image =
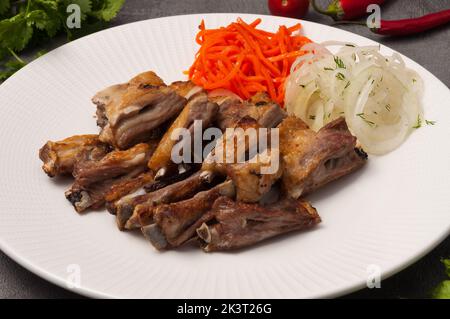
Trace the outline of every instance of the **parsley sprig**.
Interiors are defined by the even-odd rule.
[[[63,33],[67,35],[68,41],[77,38],[105,27],[108,22],[115,17],[124,4],[125,0],[0,0],[0,81],[3,81],[25,65],[26,61],[19,57],[18,53],[28,48],[37,47],[57,35]],[[67,13],[67,6],[70,4],[76,4],[80,6],[81,29],[71,29],[67,27],[66,21],[71,12]]]

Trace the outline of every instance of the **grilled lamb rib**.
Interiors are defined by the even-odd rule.
[[[187,100],[181,94],[189,95],[191,90],[197,90],[194,85],[189,82],[182,84],[178,82],[172,87],[166,86],[162,80],[152,71],[142,73],[131,79],[128,83],[115,85],[109,87],[97,93],[92,99],[93,103],[97,105],[97,123],[102,129],[100,136],[100,140],[121,149],[125,149],[137,143],[145,141],[153,137],[159,126],[175,117],[181,111]]]
[[[223,196],[234,197],[235,193],[233,182],[228,180],[208,190],[197,193],[194,197],[181,201],[169,204],[161,205],[157,208],[153,218],[155,223],[141,228],[142,234],[159,250],[173,248],[181,245],[192,238],[195,234],[196,229],[204,222],[204,216],[211,208],[214,202],[218,197]]]
[[[107,144],[100,142],[98,135],[92,134],[88,135],[76,135],[57,142],[49,141],[39,150],[39,157],[44,163],[42,167],[45,173],[50,177],[72,174],[72,172],[76,163],[80,158],[99,159],[106,155],[111,149]]]
[[[215,202],[205,221],[201,225],[196,231],[203,249],[207,252],[223,250],[228,250],[240,248],[251,245],[272,237],[289,232],[297,230],[305,230],[311,228],[322,221],[316,211],[307,201],[285,198],[273,204],[263,206],[256,204],[248,204],[234,201],[227,197],[220,197]]]
[[[66,197],[73,205],[78,212],[82,212],[88,208],[98,208],[104,204],[106,194],[110,191],[113,186],[135,178],[146,170],[146,164],[153,149],[147,144],[141,143],[125,151],[114,151],[109,153],[101,159],[97,161],[88,159],[77,163],[74,169],[73,173],[75,181],[71,188],[65,193]]]
[[[172,184],[143,196],[147,199],[141,203],[136,205],[131,216],[124,227],[127,229],[133,229],[148,225],[152,223],[154,214],[159,205],[173,203],[187,199],[192,197],[199,192],[205,190],[212,185],[200,177],[200,171],[183,180]]]
[[[192,176],[192,170],[185,173],[171,176],[157,181],[153,181],[143,186],[131,193],[121,198],[112,205],[108,205],[113,209],[109,211],[116,214],[116,221],[117,225],[120,230],[127,229],[133,229],[140,226],[141,219],[138,213],[134,214],[136,207],[141,204],[143,205],[141,209],[147,208],[146,203],[149,205],[149,211],[143,212],[142,221],[153,218],[150,210],[153,206],[153,204],[166,202],[176,200],[180,200],[192,196],[202,187],[203,181],[196,176]],[[131,221],[128,220],[132,217]]]
[[[356,138],[350,133],[343,117],[339,118],[323,127],[317,133],[309,129],[307,125],[300,119],[291,115],[279,125],[280,145],[280,153],[284,168],[282,182],[285,190],[291,197],[296,198],[311,192],[320,187],[332,181],[348,174],[360,168],[366,163],[367,155],[363,150],[356,147]]]
[[[140,175],[145,169],[145,165],[131,170],[125,174],[115,178],[112,178],[94,183],[89,185],[81,185],[75,182],[70,189],[65,192],[65,196],[72,204],[77,212],[81,213],[87,209],[97,209],[103,206],[105,202],[105,198],[109,191],[114,185],[129,181],[130,181]]]
[[[254,118],[260,126],[268,128],[275,127],[286,117],[286,113],[279,106],[279,105],[271,101],[266,93],[258,93],[248,101],[243,102],[229,97],[225,98],[213,98],[221,102],[218,102],[220,107],[217,119],[217,125],[223,132],[227,128],[234,128],[242,118],[248,116]]]
[[[273,171],[269,172],[263,170],[271,165],[273,161],[278,161],[278,149],[267,149],[266,151],[258,154],[248,162],[227,165],[227,175],[234,182],[236,189],[236,200],[250,203],[259,202],[265,194],[269,192],[273,184],[281,177],[283,170],[281,163],[277,164],[279,165],[274,164]]]
[[[194,133],[194,121],[201,121],[203,130],[204,129],[208,128],[212,123],[218,110],[218,105],[209,101],[206,93],[201,90],[190,97],[187,104],[179,115],[174,121],[162,138],[156,150],[150,159],[148,165],[148,167],[160,177],[165,175],[176,166],[171,160],[172,148],[178,143],[180,143],[190,147],[193,143]],[[187,140],[175,140],[171,138],[176,129],[184,128],[189,130],[191,139]],[[197,134],[200,132],[195,132]]]

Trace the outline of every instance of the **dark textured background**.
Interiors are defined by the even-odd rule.
[[[267,0],[127,0],[124,7],[112,25],[124,24],[129,22],[165,16],[195,13],[229,12],[244,13],[269,14]],[[382,281],[382,289],[365,289],[346,296],[346,298],[425,298],[429,297],[431,289],[446,277],[439,259],[450,255],[450,238],[447,238],[444,242],[419,261],[391,278]],[[448,86],[450,86],[449,58],[450,44],[450,27],[443,27],[427,33],[405,38],[382,38],[373,34],[364,27],[353,25],[339,26],[339,27],[376,40],[408,56],[423,66],[435,75]],[[78,298],[79,296],[49,283],[24,269],[0,251],[0,298]],[[382,19],[409,18],[444,9],[450,9],[450,0],[390,0],[382,8]],[[304,19],[326,24],[331,24],[333,20],[311,12]],[[62,42],[57,40],[53,46]]]

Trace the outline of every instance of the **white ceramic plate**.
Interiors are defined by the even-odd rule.
[[[33,62],[0,86],[0,139],[1,143],[0,190],[0,248],[20,264],[51,282],[64,287],[75,279],[80,278],[80,287],[74,290],[81,294],[94,297],[239,298],[267,298],[332,297],[348,293],[365,286],[368,275],[379,269],[383,279],[404,268],[428,252],[450,233],[450,148],[447,143],[450,132],[450,90],[423,67],[406,58],[406,63],[423,77],[425,84],[424,105],[427,119],[437,120],[437,125],[420,128],[396,151],[379,158],[371,157],[367,166],[359,172],[332,184],[309,197],[323,219],[323,224],[311,231],[287,235],[238,252],[206,254],[199,250],[186,248],[162,253],[155,251],[140,235],[117,231],[114,217],[105,212],[94,212],[79,216],[62,194],[69,185],[69,181],[51,180],[41,171],[38,150],[48,139],[57,140],[74,134],[98,132],[93,116],[95,108],[89,99],[95,92],[108,85],[126,81],[134,75],[145,70],[154,70],[167,82],[184,79],[182,72],[192,63],[197,46],[193,40],[202,17],[208,27],[226,25],[240,16],[249,22],[258,16],[239,14],[210,14],[168,17],[128,24],[94,34],[60,47]],[[333,40],[350,41],[361,45],[374,44],[370,40],[341,30],[304,21],[304,32],[315,41]],[[279,24],[293,25],[296,20],[264,16],[262,28],[275,30]],[[388,48],[383,47],[383,52],[390,53]]]

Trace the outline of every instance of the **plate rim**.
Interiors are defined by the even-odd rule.
[[[118,29],[128,27],[135,24],[143,24],[148,21],[158,20],[173,19],[196,16],[204,18],[220,15],[232,19],[239,16],[253,18],[258,17],[275,18],[295,22],[305,23],[313,27],[338,30],[338,32],[347,33],[362,40],[371,42],[391,51],[396,52],[419,67],[421,71],[429,74],[435,80],[449,90],[449,87],[436,76],[420,64],[402,53],[374,40],[352,32],[324,24],[306,20],[275,16],[262,14],[242,13],[207,13],[183,14],[166,16],[135,21],[115,26],[92,33],[88,35],[62,45],[48,52],[54,52],[78,43],[78,41],[84,41],[88,38],[95,36],[99,33],[114,32]],[[67,283],[63,278],[48,271],[31,261],[25,256],[14,250],[13,246],[9,244],[0,236],[0,249],[10,258],[24,268],[43,279],[64,289],[78,294],[84,296],[94,298],[122,298],[99,290],[94,289],[84,286],[73,288],[68,288]],[[447,238],[450,236],[450,223],[445,230],[434,238],[426,247],[414,254],[414,256],[383,271],[382,280],[386,279],[403,270],[416,262],[422,258]],[[353,284],[341,289],[308,297],[309,298],[333,298],[346,295],[366,287],[365,282]],[[27,69],[29,65],[36,63],[41,59],[39,58],[30,62],[0,85],[0,93],[3,87],[20,73]]]

